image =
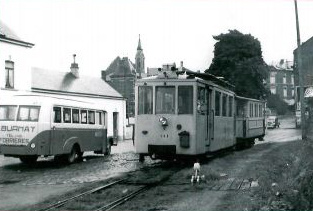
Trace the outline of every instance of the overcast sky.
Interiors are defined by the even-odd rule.
[[[69,70],[70,64],[73,60],[72,55],[77,54],[76,58],[82,75],[89,75],[100,76],[100,71],[106,69],[117,56],[123,57],[128,56],[134,63],[138,39],[140,33],[143,50],[146,60],[146,67],[159,67],[163,64],[175,62],[178,66],[182,60],[186,68],[203,71],[209,67],[212,60],[215,41],[212,36],[228,32],[229,29],[236,29],[245,34],[250,34],[261,42],[264,60],[268,63],[282,59],[293,60],[293,51],[297,45],[294,0],[0,0],[0,19],[7,25],[23,40],[36,44],[32,50],[35,57],[33,66],[48,69],[65,72]],[[298,0],[301,39],[302,43],[313,36],[313,0]]]

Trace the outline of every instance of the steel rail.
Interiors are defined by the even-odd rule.
[[[52,204],[45,208],[37,210],[38,211],[48,211],[53,209],[58,208],[70,201],[75,199],[84,195],[91,194],[104,189],[112,186],[116,184],[126,180],[127,179],[122,179],[115,181],[111,183],[98,187],[84,192],[79,194],[65,199],[61,201],[55,202],[57,203]]]
[[[112,209],[129,200],[139,194],[145,191],[146,191],[152,187],[152,185],[147,185],[129,194],[114,201],[95,210],[93,211],[107,211]]]

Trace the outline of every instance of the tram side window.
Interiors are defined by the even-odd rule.
[[[95,124],[95,111],[88,111],[88,123],[91,124]]]
[[[54,123],[61,123],[61,108],[59,107],[53,107],[53,113],[54,119]]]
[[[4,106],[0,106],[0,121],[14,121],[15,119],[17,108],[17,106],[5,105]]]
[[[40,107],[36,106],[20,106],[19,108],[17,120],[20,121],[38,121],[39,117],[39,115]]]
[[[262,117],[263,115],[263,113],[262,104],[259,104],[259,117]]]
[[[142,86],[138,87],[138,103],[139,105],[138,110],[138,114],[152,114],[153,102],[153,88],[148,86]]]
[[[253,105],[254,104],[250,103],[250,117],[253,117]]]
[[[83,124],[87,124],[87,110],[81,110],[81,123]]]
[[[215,116],[220,116],[220,101],[221,93],[217,91],[215,91]]]
[[[258,104],[256,103],[254,107],[256,108],[254,108],[255,116],[256,117],[260,116],[258,114]]]
[[[227,96],[228,95],[224,94],[222,96],[222,116],[226,116],[227,114]]]
[[[229,105],[228,116],[231,117],[233,116],[233,96],[229,96],[229,102],[228,100]]]
[[[73,123],[79,123],[79,109],[72,109],[72,115]]]
[[[193,114],[193,87],[191,86],[179,86],[178,89],[178,114]]]
[[[167,87],[156,87],[156,114],[174,114],[175,112],[175,87],[171,87],[169,86]]]

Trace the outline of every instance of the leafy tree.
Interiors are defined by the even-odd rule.
[[[279,97],[279,95],[275,94],[269,94],[267,98],[267,106],[271,109],[276,111],[278,115],[283,115],[287,113],[288,109],[288,104]]]
[[[262,98],[267,92],[263,82],[268,76],[268,67],[264,61],[262,55],[261,45],[258,40],[249,34],[243,34],[236,30],[229,30],[229,33],[217,35],[212,37],[218,42],[215,45],[213,62],[205,72],[222,77],[227,81],[235,85],[235,92],[239,95],[254,98]]]

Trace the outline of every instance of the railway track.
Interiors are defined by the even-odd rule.
[[[80,193],[59,201],[52,203],[45,207],[37,210],[38,211],[48,211],[71,210],[87,210],[102,211],[111,210],[120,205],[132,199],[138,195],[150,189],[161,185],[165,182],[176,172],[182,168],[170,168],[165,170],[163,169],[155,175],[155,169],[148,169],[138,172],[140,171],[133,172],[124,177],[120,178],[97,187]]]

